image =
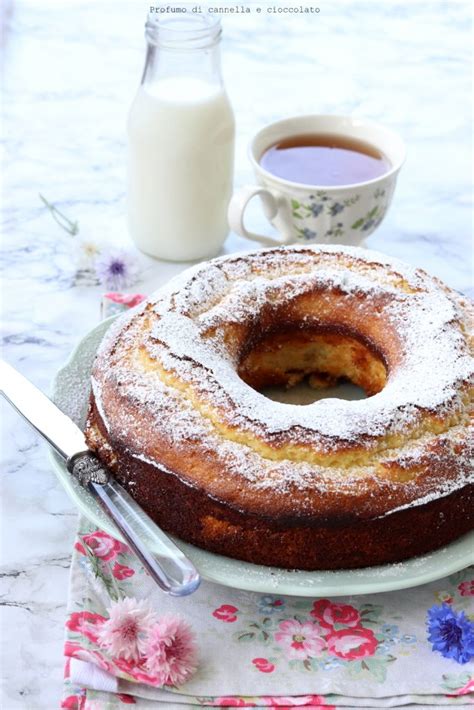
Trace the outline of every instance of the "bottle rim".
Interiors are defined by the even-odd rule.
[[[212,46],[219,42],[222,32],[220,18],[212,16],[208,11],[194,14],[190,12],[181,12],[177,14],[164,13],[160,15],[149,13],[145,25],[145,37],[149,43],[159,47],[183,51],[207,48]]]

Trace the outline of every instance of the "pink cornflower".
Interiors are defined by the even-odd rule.
[[[155,677],[160,685],[179,685],[185,682],[195,671],[197,667],[197,651],[192,631],[186,622],[175,616],[164,616],[149,630],[148,641],[145,652],[146,658],[145,667],[148,672]]]
[[[105,647],[113,657],[121,658],[132,661],[137,661],[144,653],[148,633],[155,623],[157,618],[148,601],[128,597],[112,603],[108,609],[109,617],[101,626],[98,636],[100,646]]]

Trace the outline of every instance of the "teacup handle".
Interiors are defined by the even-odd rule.
[[[278,199],[278,195],[268,189],[261,186],[251,185],[244,186],[233,195],[229,204],[228,213],[228,219],[231,230],[244,237],[261,243],[268,246],[281,245],[287,243],[284,239],[279,239],[257,234],[247,230],[244,224],[244,216],[248,203],[256,196],[260,196],[262,203],[265,216],[270,220],[275,218],[279,210]]]

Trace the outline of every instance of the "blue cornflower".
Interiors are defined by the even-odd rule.
[[[436,605],[429,609],[427,614],[428,640],[432,642],[432,649],[441,653],[444,657],[453,659],[462,664],[469,662],[474,655],[474,623],[467,618],[464,612],[456,613],[449,604],[444,603],[440,606]]]

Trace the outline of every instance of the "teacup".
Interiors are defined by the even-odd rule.
[[[360,245],[366,237],[376,229],[383,219],[392,200],[398,173],[405,159],[406,152],[403,140],[394,132],[376,123],[349,116],[315,115],[289,118],[269,125],[256,134],[249,146],[249,156],[256,175],[258,185],[247,185],[234,194],[229,205],[228,218],[231,229],[240,235],[267,245],[297,243],[334,243]],[[303,184],[279,177],[264,169],[260,163],[263,155],[269,148],[286,139],[308,134],[329,134],[364,142],[383,154],[388,162],[387,171],[373,179],[353,184],[332,186]],[[248,204],[255,195],[260,196],[264,213],[280,235],[280,239],[257,234],[247,230],[244,224],[244,215]]]

